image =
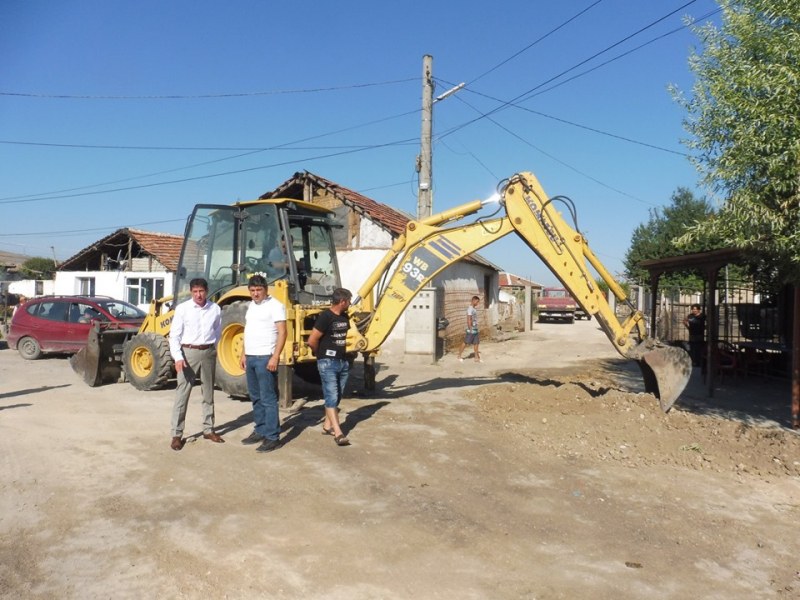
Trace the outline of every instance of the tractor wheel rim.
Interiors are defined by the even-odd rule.
[[[244,347],[244,329],[242,324],[238,323],[234,323],[224,328],[221,334],[218,346],[218,356],[220,364],[227,373],[234,376],[240,376],[244,374],[244,370],[241,368],[240,361]]]
[[[146,377],[152,372],[154,361],[152,353],[146,347],[138,347],[132,352],[131,359],[131,367],[136,376],[141,377]]]

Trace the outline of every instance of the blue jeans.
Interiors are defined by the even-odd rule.
[[[257,434],[269,440],[278,440],[280,431],[277,389],[277,372],[267,371],[267,365],[272,355],[246,355],[245,371],[249,395],[252,401],[255,430]]]
[[[325,408],[337,408],[342,397],[349,374],[349,362],[344,359],[319,358],[317,362],[318,368],[320,375],[324,399]]]

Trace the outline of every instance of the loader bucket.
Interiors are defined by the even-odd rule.
[[[647,340],[639,345],[635,350],[636,358],[642,372],[646,392],[654,394],[658,399],[661,408],[665,413],[669,411],[688,383],[692,368],[691,360],[687,352],[681,348],[661,344],[652,340]]]
[[[89,332],[86,346],[70,358],[70,364],[72,368],[89,386],[94,387],[107,383],[113,383],[119,381],[122,373],[122,344],[138,331],[134,329],[125,329],[105,327],[97,323]]]

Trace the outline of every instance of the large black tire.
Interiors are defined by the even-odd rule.
[[[39,342],[31,337],[27,336],[20,339],[17,343],[17,350],[22,357],[27,360],[35,360],[41,357],[42,351]]]
[[[174,373],[174,362],[169,351],[169,344],[167,338],[161,335],[153,333],[144,333],[135,335],[123,345],[123,368],[127,379],[137,390],[149,391],[163,388]]]
[[[239,301],[223,307],[221,319],[221,334],[217,349],[217,361],[215,379],[216,385],[222,390],[231,396],[244,398],[248,397],[247,383],[244,371],[239,364],[244,350],[244,327],[247,302]]]

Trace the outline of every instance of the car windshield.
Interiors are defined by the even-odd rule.
[[[122,319],[143,319],[146,317],[146,313],[137,307],[124,301],[114,300],[96,300],[97,304],[99,305],[115,318]]]

